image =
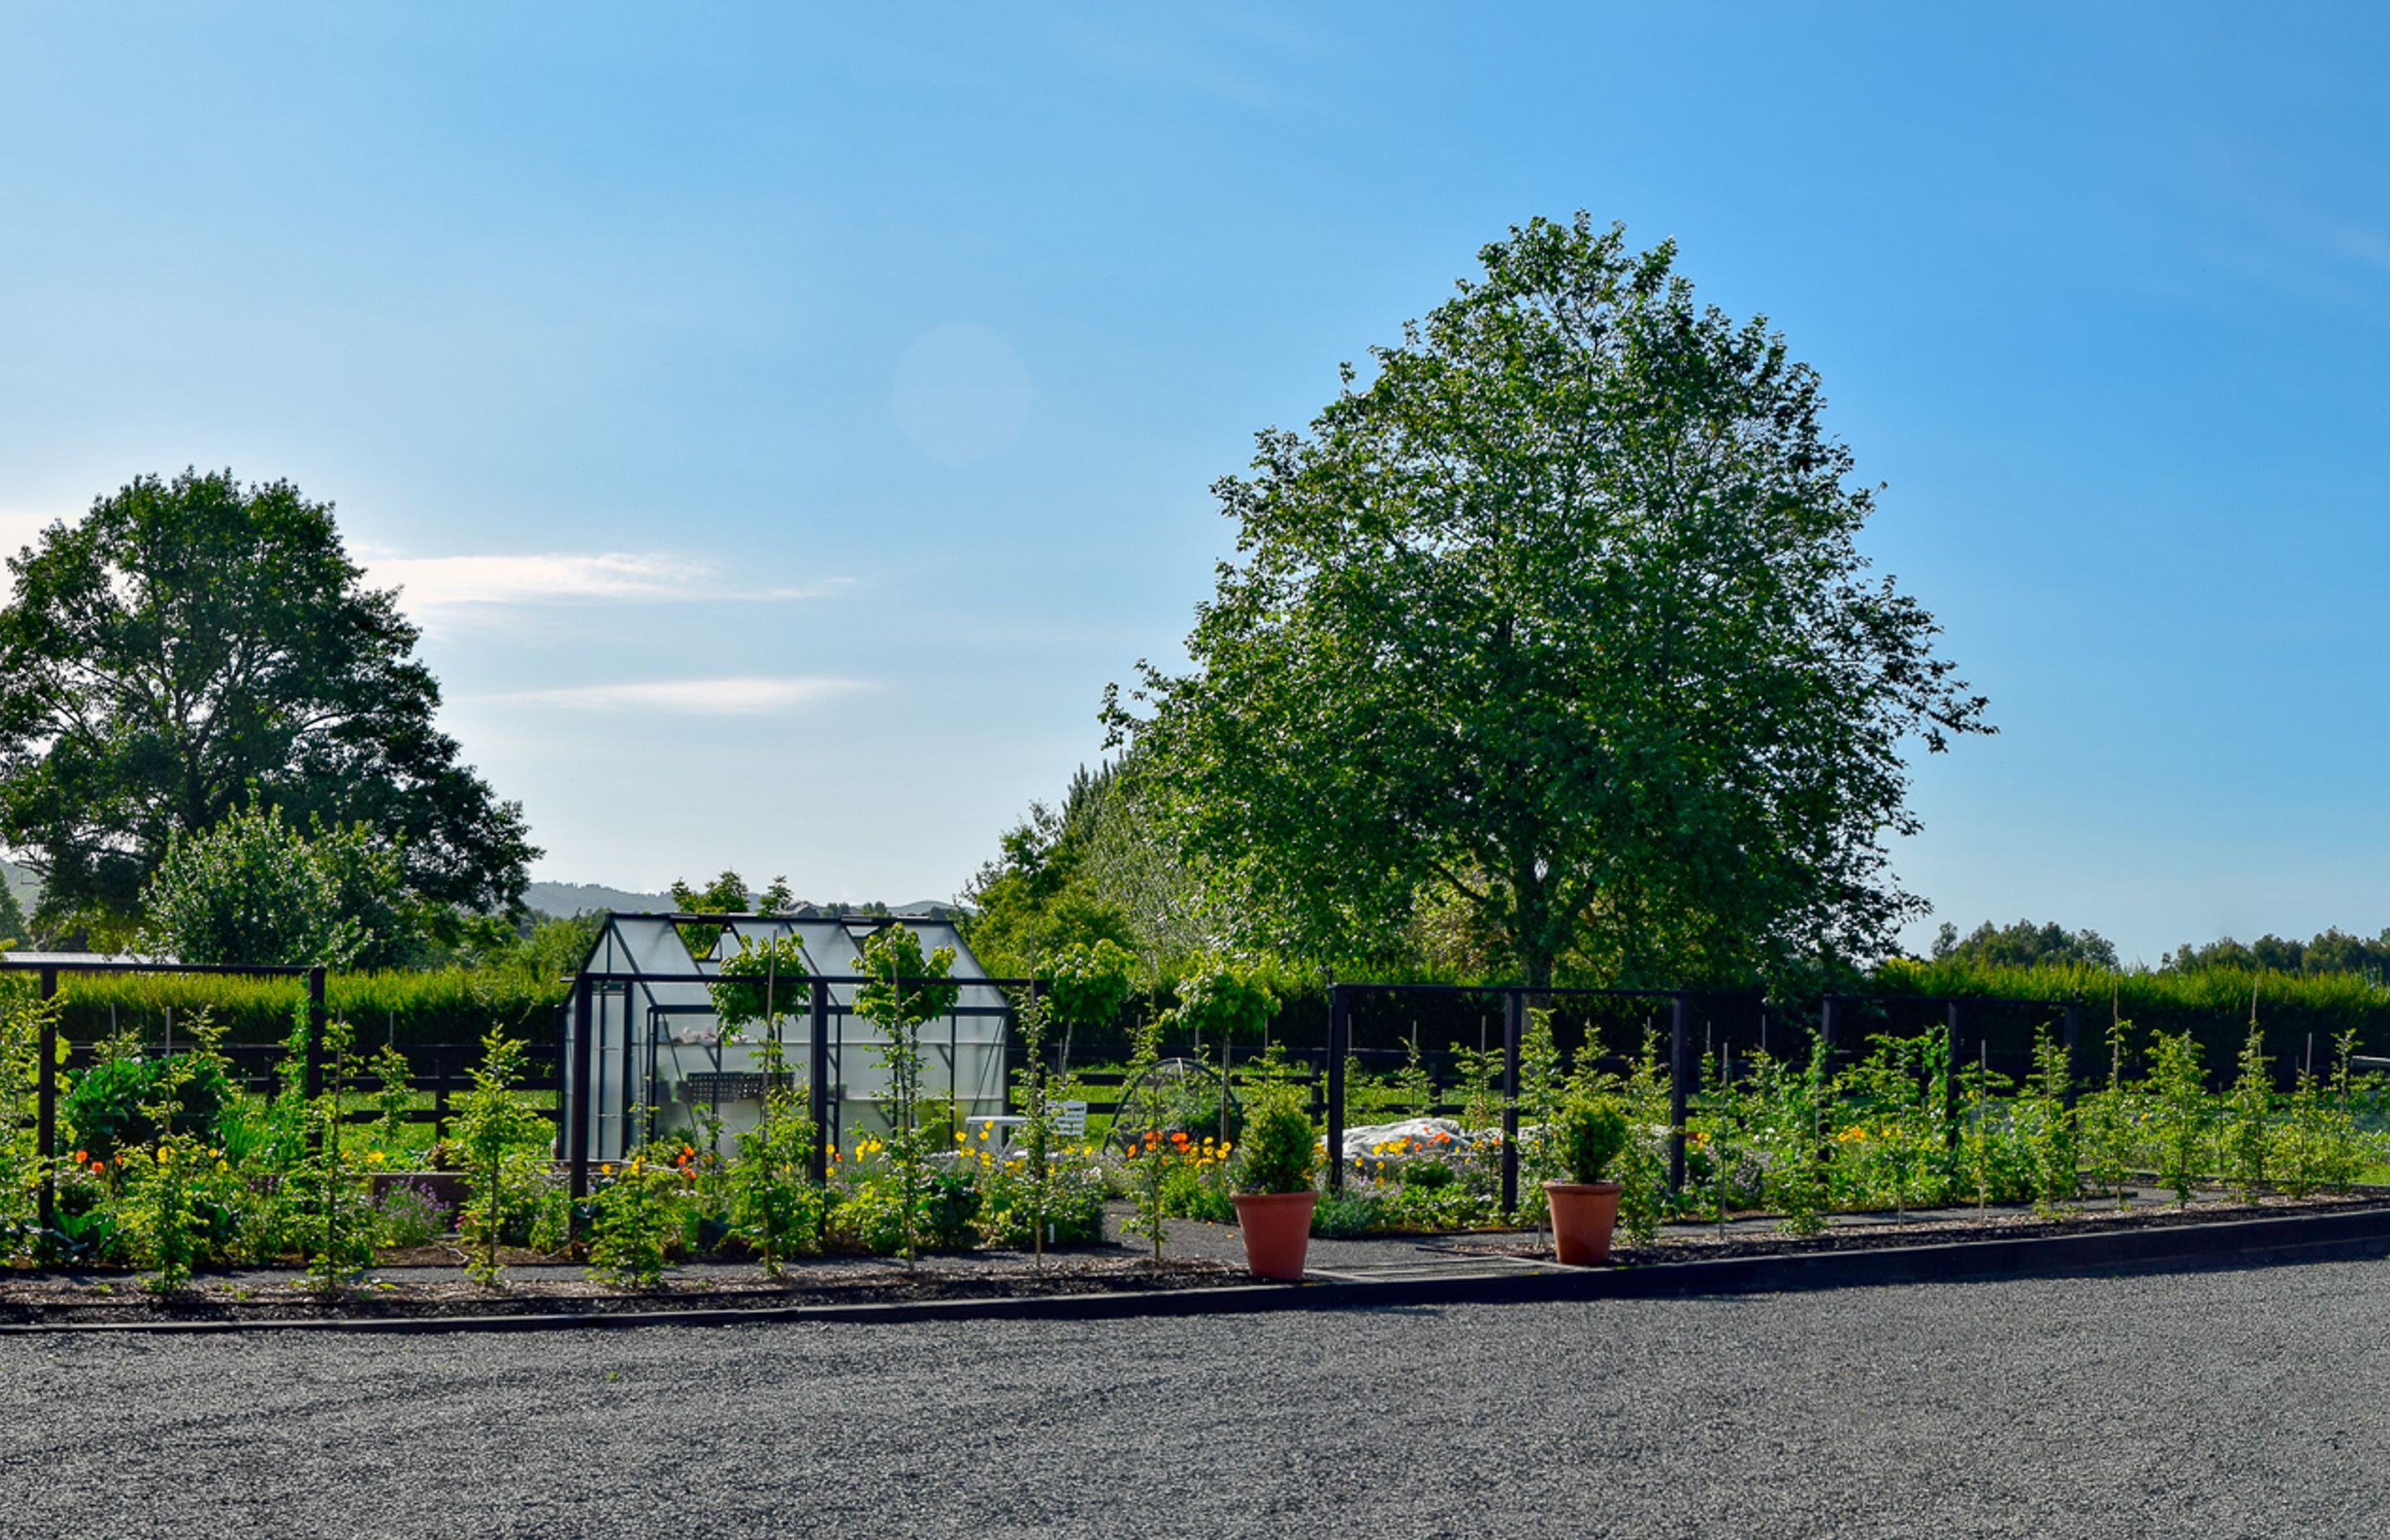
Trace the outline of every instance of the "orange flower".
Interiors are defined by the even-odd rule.
[[[106,1161],[93,1161],[91,1164],[91,1170],[96,1174],[102,1173],[106,1170]]]

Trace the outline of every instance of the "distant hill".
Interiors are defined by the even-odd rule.
[[[524,903],[532,909],[560,917],[598,910],[636,913],[668,910],[674,906],[668,893],[636,892],[594,884],[533,881],[526,889]]]
[[[40,879],[33,871],[0,857],[0,877],[23,908],[30,913],[37,902],[41,886]]]
[[[526,888],[525,903],[532,909],[560,917],[599,910],[630,913],[669,911],[675,906],[669,893],[624,891],[597,884],[534,881]],[[890,906],[893,914],[950,918],[960,911],[952,903],[925,899]],[[868,907],[864,905],[839,905],[824,904],[818,907],[857,909]],[[800,907],[813,905],[801,900]]]

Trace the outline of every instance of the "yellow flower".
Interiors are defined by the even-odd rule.
[[[368,1163],[375,1164],[382,1163],[383,1158],[383,1152],[378,1149],[368,1152],[366,1159]]]

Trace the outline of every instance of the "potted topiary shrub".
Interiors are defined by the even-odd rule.
[[[1628,1121],[1620,1108],[1608,1099],[1577,1099],[1563,1105],[1546,1132],[1566,1179],[1544,1182],[1559,1262],[1566,1265],[1592,1266],[1606,1262],[1622,1189],[1620,1183],[1604,1179],[1631,1137]]]
[[[1318,1193],[1314,1189],[1315,1136],[1311,1120],[1298,1103],[1291,1086],[1258,1090],[1250,1099],[1243,1140],[1234,1156],[1232,1198],[1251,1273],[1259,1277],[1298,1282],[1303,1275],[1312,1217]]]

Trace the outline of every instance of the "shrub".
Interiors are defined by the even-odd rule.
[[[1605,1180],[1610,1169],[1626,1147],[1629,1136],[1628,1120],[1613,1100],[1601,1098],[1571,1100],[1561,1107],[1551,1125],[1553,1147],[1561,1169],[1573,1183],[1594,1183]]]
[[[1316,1160],[1316,1141],[1312,1123],[1292,1096],[1281,1088],[1270,1088],[1255,1093],[1252,1099],[1244,1136],[1234,1161],[1235,1187],[1239,1192],[1260,1194],[1291,1193],[1307,1190],[1313,1186]]]
[[[653,1162],[643,1155],[636,1155],[593,1194],[589,1272],[598,1279],[619,1286],[650,1290],[661,1283],[670,1250],[679,1243],[685,1228],[681,1192],[685,1178],[674,1166]]]
[[[164,1133],[214,1138],[233,1090],[220,1062],[201,1055],[178,1054],[158,1060],[124,1055],[105,1058],[75,1079],[61,1104],[62,1118],[73,1132],[74,1145],[96,1160],[113,1161],[124,1150],[154,1147]]]

